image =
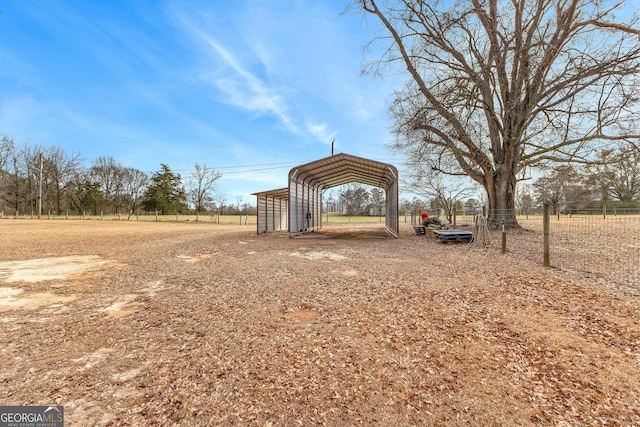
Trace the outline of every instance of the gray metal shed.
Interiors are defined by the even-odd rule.
[[[392,165],[341,153],[292,168],[289,173],[289,183],[288,188],[255,193],[258,199],[258,233],[281,230],[288,226],[289,232],[304,232],[322,228],[322,192],[327,189],[352,182],[378,187],[385,191],[385,227],[395,237],[399,237],[398,194],[398,173],[396,168]],[[282,220],[284,202],[289,214],[285,225]]]

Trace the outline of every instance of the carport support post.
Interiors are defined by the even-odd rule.
[[[550,206],[548,202],[545,202],[543,206],[543,267],[550,267],[550,254],[549,245],[550,223]]]

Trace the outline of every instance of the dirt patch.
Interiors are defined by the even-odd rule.
[[[111,317],[115,318],[119,318],[133,314],[140,310],[144,305],[134,300],[139,296],[135,294],[130,294],[119,297],[118,301],[115,302],[110,306],[102,310],[106,312]]]
[[[194,264],[199,263],[213,259],[214,259],[222,255],[221,253],[214,253],[210,254],[203,254],[195,256],[184,255],[184,254],[178,256],[178,258],[183,259],[186,263],[190,264]]]
[[[334,252],[328,251],[323,251],[313,250],[306,248],[299,248],[298,252],[289,253],[289,256],[296,257],[304,258],[310,260],[323,260],[323,259],[335,261],[342,260],[346,258],[346,257],[340,254]]]
[[[15,261],[0,261],[0,282],[11,283],[35,283],[49,281],[63,281],[71,279],[77,279],[82,276],[97,276],[99,271],[111,263],[98,256],[90,255],[86,256],[67,256]],[[0,312],[14,310],[33,310],[44,306],[59,305],[75,300],[76,295],[60,295],[49,292],[25,292],[23,288],[13,287],[0,287]]]
[[[0,261],[0,280],[7,283],[20,282],[39,282],[49,280],[61,280],[80,273],[85,273],[102,267],[109,262],[96,255],[87,255],[77,256],[72,256],[56,257],[35,259],[16,261]]]
[[[44,306],[59,304],[75,300],[75,296],[66,296],[56,295],[48,292],[40,293],[23,294],[23,290],[18,288],[6,287],[0,287],[0,312],[15,310],[32,310]]]

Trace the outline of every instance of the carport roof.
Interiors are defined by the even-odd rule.
[[[289,174],[289,182],[293,179],[310,186],[317,187],[329,188],[353,182],[379,187],[387,189],[399,178],[395,166],[351,155],[341,153],[292,168]]]
[[[252,195],[269,198],[276,199],[288,199],[288,187],[284,187],[286,188],[282,188],[273,190],[264,191],[255,193],[252,193]]]

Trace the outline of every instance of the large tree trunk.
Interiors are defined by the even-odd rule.
[[[502,224],[504,220],[505,227],[519,227],[516,217],[515,202],[516,176],[514,171],[503,173],[498,172],[489,179],[488,178],[485,188],[487,192],[489,203],[487,215],[487,223],[490,228],[499,228]]]

